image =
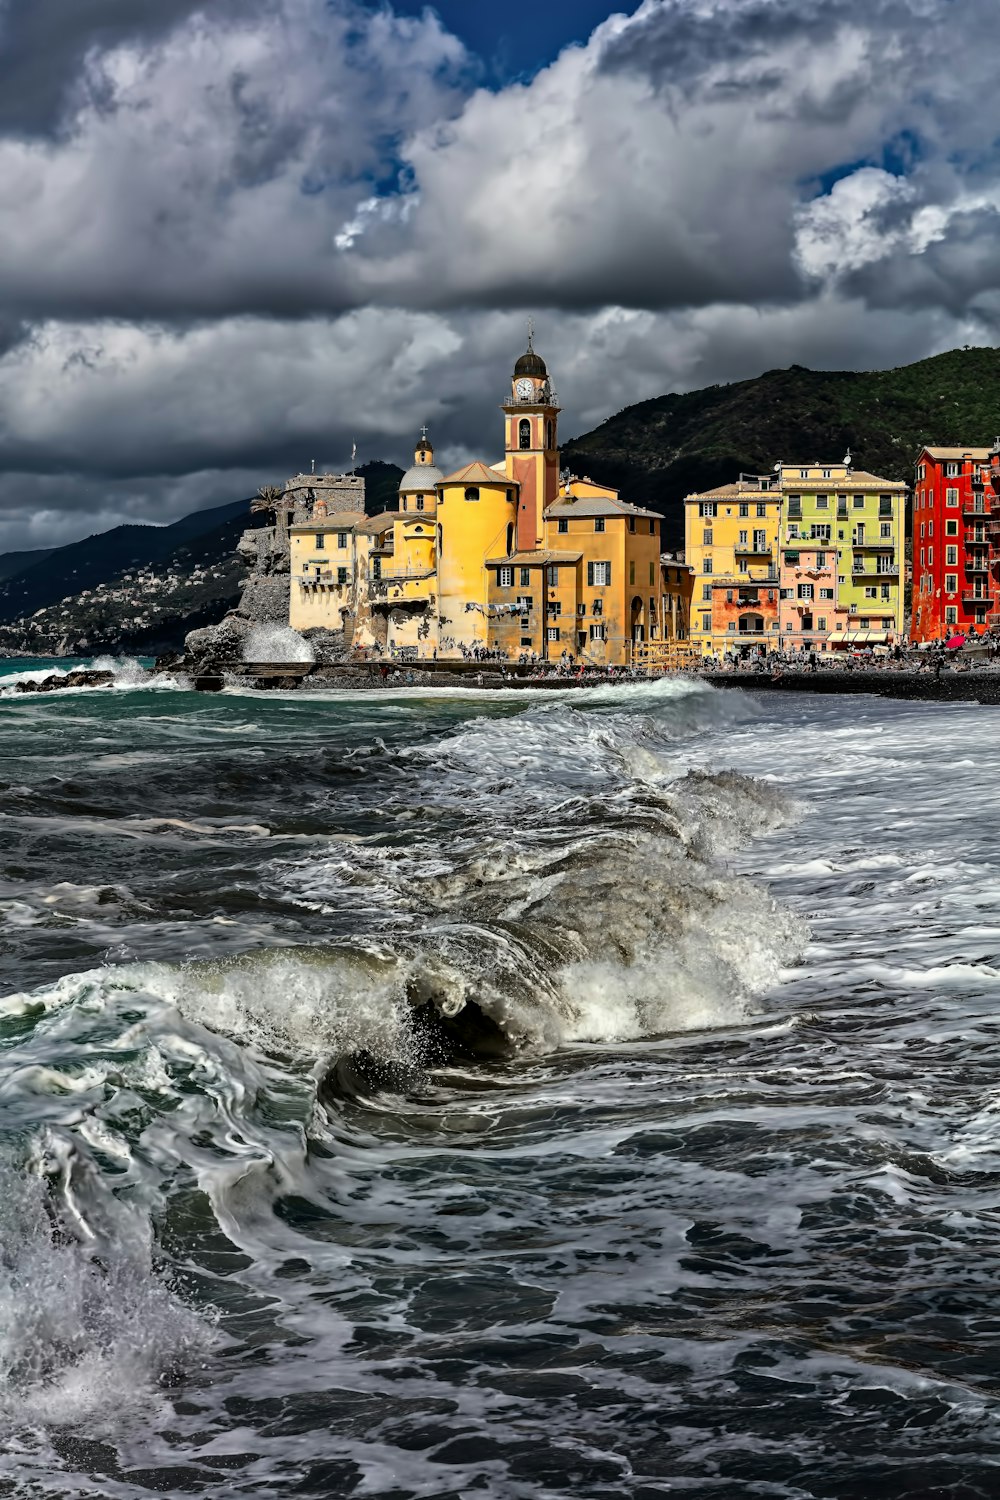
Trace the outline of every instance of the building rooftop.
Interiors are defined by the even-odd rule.
[[[313,521],[297,523],[289,527],[290,534],[338,531],[351,531],[357,528],[359,523],[364,519],[363,512],[355,510],[348,512],[342,512],[324,517],[318,517]]]
[[[850,493],[859,489],[868,490],[876,489],[901,491],[907,488],[906,481],[895,481],[874,475],[865,471],[852,470],[851,472],[826,480],[804,479],[783,476],[781,488],[785,491],[794,490],[806,490],[811,492],[832,493]]]
[[[539,567],[551,565],[574,563],[581,560],[583,553],[578,551],[550,550],[540,550],[536,551],[520,551],[512,555],[487,559],[486,566],[491,567],[510,565],[530,567],[535,566]]]
[[[989,460],[992,450],[984,447],[941,447],[929,445],[924,445],[921,450],[940,460],[960,460],[966,457],[978,462],[985,462]]]
[[[402,512],[387,511],[363,519],[357,522],[355,529],[359,534],[374,535],[380,535],[392,528],[396,520],[402,518]]]
[[[607,496],[598,496],[576,499],[568,497],[562,497],[547,508],[544,514],[546,519],[553,518],[591,518],[605,516],[644,517],[659,521],[663,520],[662,515]]]
[[[776,481],[769,481],[769,488],[765,489],[761,487],[761,481],[741,479],[708,491],[693,493],[685,497],[685,503],[706,500],[729,499],[741,499],[749,496],[780,499],[780,490]]]
[[[481,461],[473,461],[438,482],[448,485],[466,484],[471,486],[483,484],[500,485],[507,487],[516,487],[517,481],[510,479],[507,475],[487,466]]]
[[[404,474],[399,486],[400,492],[418,492],[422,490],[433,490],[438,483],[442,481],[444,477],[442,471],[435,464],[418,464],[413,466]]]

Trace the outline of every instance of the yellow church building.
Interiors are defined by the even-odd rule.
[[[690,602],[690,571],[680,559],[660,557],[660,515],[622,501],[615,489],[561,473],[558,439],[559,406],[544,362],[529,341],[529,348],[516,363],[504,405],[504,457],[494,464],[474,461],[447,475],[438,468],[425,430],[400,486],[398,510],[373,517],[345,511],[328,515],[322,502],[288,528],[291,559],[290,625],[299,632],[317,627],[344,632],[353,650],[411,660],[468,659],[489,651],[509,659],[574,660],[596,665],[624,665],[636,658],[636,648],[686,636]]]

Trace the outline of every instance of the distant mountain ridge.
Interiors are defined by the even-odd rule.
[[[0,554],[0,654],[5,650],[51,650],[85,641],[87,649],[158,651],[181,645],[188,630],[218,619],[237,603],[246,567],[234,550],[245,529],[267,524],[267,514],[251,515],[248,497],[192,513],[167,526],[125,524],[62,547]],[[370,514],[395,506],[402,470],[396,465],[375,461],[357,469],[366,478],[366,508]]]
[[[565,466],[620,489],[625,499],[659,511],[666,518],[665,541],[672,545],[683,542],[683,496],[727,482],[742,471],[766,473],[778,461],[840,460],[850,448],[857,466],[880,476],[913,483],[913,465],[923,444],[986,446],[1000,433],[1000,349],[972,348],[952,351],[906,366],[875,372],[812,371],[799,366],[767,372],[755,379],[647,400],[627,408],[564,447]]]

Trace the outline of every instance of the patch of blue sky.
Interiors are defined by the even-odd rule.
[[[549,0],[541,5],[535,0],[438,0],[429,6],[426,0],[393,0],[393,7],[398,13],[415,16],[430,8],[436,12],[447,29],[460,38],[468,49],[482,61],[484,81],[496,86],[534,76],[570,44],[586,42],[596,27],[614,13],[635,11],[639,0],[621,0],[618,5],[605,0]],[[365,0],[375,9],[382,0]]]
[[[827,196],[838,182],[867,167],[876,167],[896,177],[906,177],[921,159],[924,153],[920,138],[915,131],[904,129],[884,143],[879,153],[837,164],[826,171],[804,180],[801,185],[807,198],[817,198]]]

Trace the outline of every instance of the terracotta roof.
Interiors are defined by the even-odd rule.
[[[992,450],[988,448],[974,447],[965,448],[953,447],[942,447],[927,445],[921,448],[921,452],[927,452],[934,458],[946,460],[959,460],[967,457],[977,462],[983,462],[988,461]]]
[[[824,493],[850,493],[859,489],[903,490],[907,488],[905,481],[895,481],[873,475],[865,471],[852,471],[849,475],[827,480],[788,478],[783,478],[782,485],[784,490],[799,489]]]
[[[361,511],[352,511],[321,517],[317,517],[314,521],[297,523],[289,527],[290,533],[304,533],[324,531],[353,531],[365,518]]]
[[[355,529],[360,534],[367,534],[380,535],[391,528],[397,519],[401,518],[401,512],[386,511],[364,519]]]
[[[737,481],[708,491],[689,494],[686,498],[686,503],[695,501],[734,498],[744,499],[752,496],[761,500],[776,499],[780,498],[780,492],[777,487],[762,491],[758,485]]]
[[[634,506],[607,496],[595,496],[576,500],[571,497],[564,497],[550,505],[545,511],[545,518],[570,518],[574,517],[589,518],[604,516],[620,516],[643,517],[660,521],[664,518],[660,514]]]
[[[540,550],[519,552],[512,555],[486,559],[486,566],[493,567],[506,565],[527,566],[542,566],[574,563],[581,560],[583,553],[578,551]]]
[[[515,488],[517,482],[494,469],[487,467],[482,461],[474,461],[444,478],[438,484],[453,485],[465,484],[473,486],[481,484],[502,485]]]

